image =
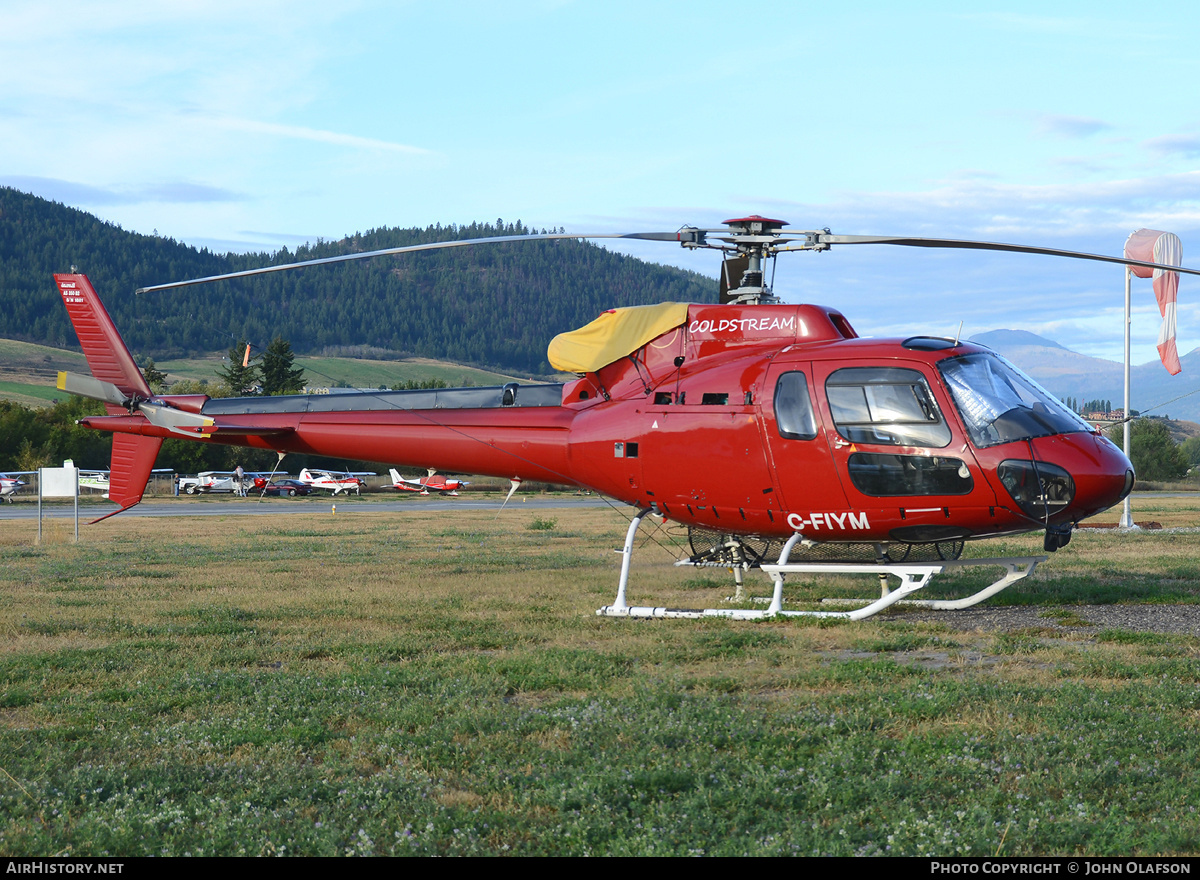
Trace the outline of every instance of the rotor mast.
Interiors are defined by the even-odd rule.
[[[735,253],[724,261],[722,269],[720,302],[736,304],[772,304],[780,302],[766,282],[764,268],[766,258],[775,256],[780,245],[787,243],[781,236],[782,227],[788,225],[786,221],[752,215],[723,221],[729,231],[714,236],[722,245],[709,244],[703,234],[692,239],[681,236],[683,247],[718,247],[726,253]]]

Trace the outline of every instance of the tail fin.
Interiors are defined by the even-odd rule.
[[[399,484],[402,480],[401,476],[395,468],[391,468],[389,471],[390,477],[393,484]]]
[[[87,277],[81,274],[55,274],[55,280],[93,375],[97,379],[111,383],[130,396],[151,397],[151,391],[112,321]],[[111,414],[118,414],[121,410],[113,404],[106,404]]]
[[[133,358],[87,277],[81,274],[55,274],[55,280],[93,375],[96,379],[113,384],[127,396],[151,397],[151,391]],[[117,432],[113,437],[109,498],[120,505],[120,509],[94,521],[99,521],[134,506],[142,500],[149,476],[162,443],[159,438]],[[106,402],[107,411],[113,415],[125,413],[124,408],[111,402]]]
[[[142,500],[147,483],[162,443],[162,438],[114,432],[108,498],[120,505],[119,509],[93,521],[95,523],[121,512],[137,504]]]

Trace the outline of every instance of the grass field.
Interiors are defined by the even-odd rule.
[[[31,383],[0,381],[0,399],[12,400],[30,408],[39,408],[47,406],[58,400],[69,396],[61,391],[53,384]]]
[[[1200,615],[1200,555],[1195,534],[1087,532],[994,604],[1039,608],[1047,626],[969,631],[904,618],[854,623],[796,619],[759,622],[601,620],[593,611],[613,599],[625,521],[606,509],[388,514],[364,506],[284,517],[118,518],[85,530],[81,545],[70,545],[66,521],[52,521],[48,541],[33,547],[34,523],[0,521],[0,852],[6,855],[357,854],[1139,854],[1200,852],[1200,639],[1087,626],[1071,608],[1096,602],[1187,603]],[[653,541],[636,554],[629,601],[694,607],[718,604],[731,588],[729,576],[678,569]],[[1162,499],[1144,504],[1163,525],[1200,526],[1199,501]],[[789,582],[788,597],[799,603],[851,591],[853,581]],[[981,555],[1039,553],[1040,537],[972,546]],[[938,593],[961,594],[973,582],[948,577]]]
[[[426,359],[378,360],[351,358],[297,357],[294,365],[306,369],[305,381],[312,387],[332,386],[341,381],[351,387],[376,388],[381,385],[389,386],[407,381],[425,381],[438,378],[451,386],[472,385],[494,385],[512,381],[512,377],[471,367]],[[158,365],[168,376],[171,381],[181,378],[213,381],[222,362],[215,358],[170,360]]]

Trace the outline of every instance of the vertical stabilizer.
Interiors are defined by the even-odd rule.
[[[138,504],[142,500],[147,483],[162,443],[161,438],[121,433],[114,433],[108,498],[120,505],[119,509],[93,521],[98,522]]]
[[[151,398],[151,391],[124,342],[87,277],[81,274],[54,274],[55,281],[94,377],[115,386],[128,397]],[[113,435],[109,498],[120,506],[119,510],[100,518],[95,523],[140,503],[162,442],[161,438],[122,433]],[[127,410],[109,400],[104,403],[110,414],[123,414]]]
[[[54,278],[93,375],[97,379],[111,383],[130,396],[151,397],[151,391],[112,321],[87,277],[81,274],[55,274]],[[114,405],[106,404],[112,413]]]

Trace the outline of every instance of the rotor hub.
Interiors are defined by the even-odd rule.
[[[787,221],[766,218],[759,215],[750,215],[743,218],[736,218],[723,221],[725,225],[729,226],[731,232],[752,235],[768,235],[777,234],[784,226],[789,225]]]
[[[721,303],[749,304],[774,303],[779,302],[765,282],[763,261],[765,257],[774,256],[774,246],[778,243],[782,228],[788,222],[755,215],[723,221],[729,228],[729,235],[722,239],[736,248],[737,255],[726,260],[722,270]]]

